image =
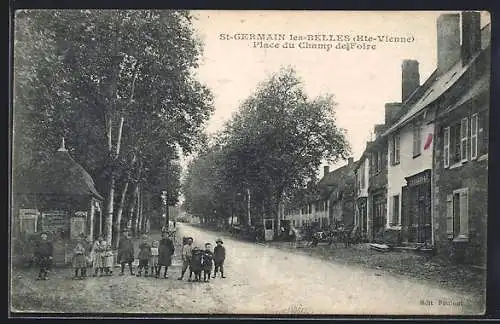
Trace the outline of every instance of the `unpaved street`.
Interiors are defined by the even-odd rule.
[[[180,246],[177,246],[174,264],[169,271],[170,279],[141,278],[131,277],[126,269],[126,276],[118,276],[116,271],[112,277],[90,278],[83,280],[71,280],[72,269],[54,269],[48,281],[35,281],[35,270],[15,270],[12,274],[12,310],[24,311],[98,313],[211,313],[226,314],[230,313],[263,314],[269,313],[358,314],[476,314],[481,312],[480,300],[471,295],[464,295],[436,288],[426,283],[395,276],[380,270],[375,271],[335,262],[252,243],[242,242],[221,235],[226,248],[225,279],[213,279],[208,283],[195,283],[176,280],[180,271]],[[202,246],[206,241],[215,244],[216,234],[187,224],[178,224],[179,234],[194,237],[196,245]],[[439,305],[440,302],[451,302],[456,305]]]
[[[221,283],[219,278],[212,286],[212,291],[222,303],[220,310],[238,313],[301,313],[346,314],[467,314],[483,312],[473,296],[463,295],[432,287],[423,283],[387,274],[381,271],[372,271],[312,257],[288,252],[256,244],[232,240],[223,236],[227,255],[226,265],[227,279]],[[195,238],[199,245],[206,241],[214,242],[215,238],[213,234],[182,223],[180,231]],[[456,305],[438,305],[451,302]]]

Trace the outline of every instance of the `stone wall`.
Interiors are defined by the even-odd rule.
[[[488,171],[488,160],[487,155],[479,156],[476,160],[468,161],[461,166],[448,168],[443,168],[443,137],[442,126],[435,137],[433,189],[434,209],[433,217],[434,237],[434,244],[438,255],[453,262],[474,264],[480,266],[486,266],[487,225]],[[447,195],[460,188],[468,188],[469,222],[469,237],[468,242],[461,243],[448,239],[446,225],[446,207]]]

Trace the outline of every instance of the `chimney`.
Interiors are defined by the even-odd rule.
[[[385,106],[385,125],[388,126],[392,124],[399,116],[398,116],[401,111],[402,107],[402,103],[386,103]]]
[[[349,157],[348,160],[348,166],[352,166],[353,162],[353,157]]]
[[[329,166],[327,165],[328,166],[324,166],[324,176],[323,174],[324,178],[327,174],[328,176],[329,170]]]
[[[443,14],[438,17],[437,22],[437,69],[438,75],[441,75],[448,71],[460,58],[460,14]]]
[[[480,17],[480,13],[476,11],[464,11],[462,14],[462,62],[464,66],[468,64],[473,56],[479,51],[481,50],[481,34]]]
[[[402,102],[404,102],[420,85],[419,65],[418,61],[414,60],[403,60],[402,65]]]
[[[374,127],[375,138],[379,138],[380,135],[384,132],[385,128],[385,124],[376,124]]]

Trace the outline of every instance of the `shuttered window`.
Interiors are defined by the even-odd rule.
[[[469,215],[468,210],[469,212],[468,203],[468,193],[467,189],[463,189],[465,190],[459,192],[460,206],[460,211],[459,215],[460,219],[459,236],[463,238],[468,238],[469,228]]]
[[[448,239],[452,239],[454,236],[454,229],[453,200],[453,195],[449,194],[451,195],[447,195],[446,206],[446,228]]]
[[[444,167],[449,167],[450,157],[450,127],[446,127],[444,130],[444,149],[443,153],[444,157]]]
[[[398,134],[394,134],[396,135],[393,135],[391,143],[391,163],[392,165],[396,165],[400,163],[400,135]]]
[[[446,207],[447,235],[449,239],[468,239],[469,233],[469,217],[468,194],[468,189],[466,188],[456,190],[452,192],[454,193],[447,196]]]
[[[471,153],[471,160],[477,158],[478,146],[478,116],[479,115],[475,114],[471,117],[471,137],[470,141]]]
[[[461,120],[460,135],[460,139],[461,137],[460,143],[461,161],[467,161],[467,150],[468,130],[468,118],[464,118]]]

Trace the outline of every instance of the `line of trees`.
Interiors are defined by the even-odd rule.
[[[240,222],[247,223],[245,209],[250,198],[251,214],[260,220],[264,217],[273,217],[278,225],[281,211],[285,208],[297,208],[303,203],[307,191],[317,179],[316,172],[324,160],[334,163],[341,159],[346,159],[350,154],[350,146],[347,140],[345,131],[336,125],[335,110],[336,105],[332,95],[326,95],[311,99],[306,96],[303,82],[292,67],[283,67],[259,85],[255,92],[245,100],[229,122],[191,163],[183,183],[186,210],[206,222],[228,221],[235,213],[239,218]]]
[[[70,153],[95,177],[98,190],[105,195],[105,233],[108,241],[118,244],[120,229],[131,217],[135,229],[146,223],[141,212],[143,203],[148,196],[152,209],[161,207],[160,192],[166,189],[168,193],[167,204],[177,204],[180,188],[179,151],[189,154],[198,146],[206,122],[213,111],[213,97],[208,88],[196,80],[195,74],[202,51],[202,45],[197,39],[192,26],[193,16],[187,11],[151,10],[23,10],[15,13],[14,57],[13,172],[14,181],[27,170],[50,157],[64,136]]]

